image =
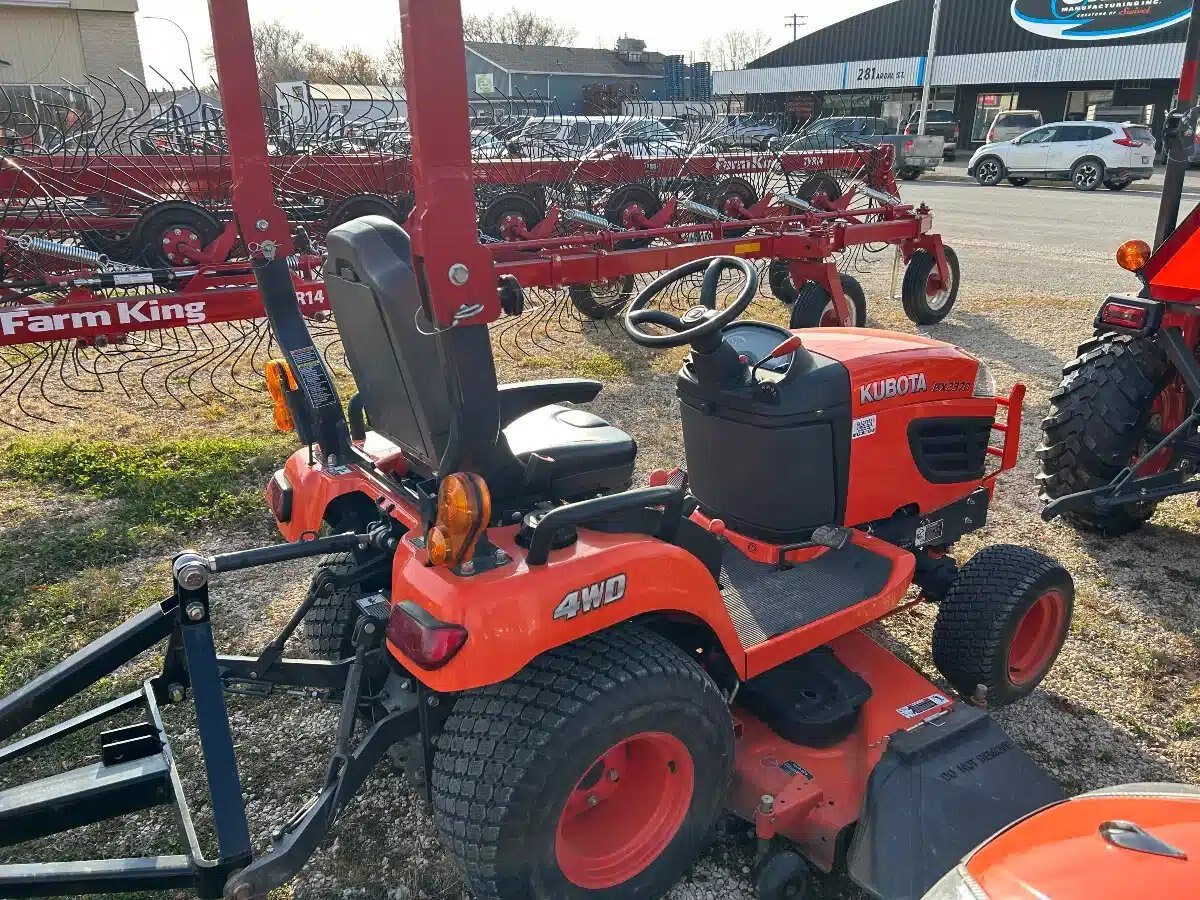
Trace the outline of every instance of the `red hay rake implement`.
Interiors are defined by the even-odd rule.
[[[155,95],[133,79],[64,90],[63,97],[29,106],[0,125],[23,139],[0,154],[0,422],[22,428],[29,420],[51,422],[83,407],[84,396],[106,392],[168,406],[233,399],[238,390],[257,386],[272,343],[247,257],[267,249],[288,254],[289,270],[305,315],[319,323],[329,315],[320,274],[326,230],[361,215],[378,215],[404,222],[414,202],[411,142],[402,95],[377,89],[325,86],[302,102],[249,100],[221,109],[196,87]],[[493,325],[497,345],[510,357],[555,350],[585,328],[604,324],[623,309],[642,278],[704,256],[725,253],[767,262],[769,291],[793,308],[792,326],[864,323],[866,298],[852,274],[866,254],[896,250],[925,275],[919,293],[945,301],[935,321],[949,311],[957,290],[957,263],[932,231],[931,213],[900,202],[888,145],[807,142],[804,152],[784,150],[792,138],[752,150],[737,146],[720,109],[692,110],[675,132],[631,102],[620,116],[584,117],[552,114],[541,97],[494,105],[471,132],[478,231],[502,279],[515,278],[502,320]],[[249,247],[238,234],[234,189],[239,160],[230,152],[228,133],[248,119],[265,129],[268,184],[244,189],[269,195],[287,220],[259,220]],[[326,114],[340,92],[370,99],[351,117]],[[334,364],[339,350],[332,328],[324,342],[318,325],[318,344]],[[683,310],[694,300],[685,284],[673,289],[673,303]]]

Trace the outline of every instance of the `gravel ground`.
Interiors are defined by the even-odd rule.
[[[1078,590],[1075,621],[1059,664],[1031,698],[996,715],[1003,726],[1071,792],[1141,779],[1200,781],[1200,546],[1200,514],[1185,498],[1167,502],[1149,527],[1121,541],[1104,541],[1040,522],[1033,478],[1038,428],[1062,365],[1089,330],[1097,298],[1071,293],[1070,283],[1039,293],[1014,265],[1007,288],[995,274],[1002,249],[975,240],[958,242],[965,286],[956,312],[926,334],[961,345],[989,362],[1003,390],[1020,380],[1028,385],[1020,466],[1003,481],[988,527],[962,542],[960,560],[987,544],[1006,542],[1033,546],[1060,559],[1075,576]],[[380,767],[300,876],[277,896],[302,900],[351,897],[410,900],[465,897],[435,838],[429,816],[401,779]],[[639,474],[680,461],[679,422],[671,375],[680,354],[648,355],[602,325],[524,349],[516,361],[499,351],[498,369],[507,381],[562,373],[603,374],[608,386],[593,407],[639,439]],[[282,698],[230,700],[254,841],[265,847],[271,827],[311,796],[320,780],[336,714],[331,706]],[[221,649],[247,652],[281,624],[302,594],[309,568],[297,563],[223,577],[214,592]],[[670,900],[751,900],[749,873],[753,849],[743,825],[726,820],[713,847],[669,895]],[[143,853],[162,849],[155,816],[130,817],[128,829],[85,829],[52,842],[59,859],[104,852]],[[895,650],[933,678],[929,648],[933,609],[919,608],[890,619],[876,630]],[[887,301],[891,259],[877,259],[861,274],[872,302],[871,325],[912,332],[897,303]],[[198,748],[185,708],[168,711],[174,746],[204,820]],[[231,549],[263,540],[261,534],[209,534],[193,541],[209,550]],[[121,568],[131,584],[161,575],[160,557],[132,561]],[[222,427],[188,412],[158,426],[177,432]],[[843,877],[819,880],[817,897],[859,897]],[[97,427],[137,428],[137,420],[154,412],[115,412]],[[976,286],[971,273],[977,266],[989,270],[986,286]],[[29,848],[0,853],[0,861],[19,860]],[[778,317],[778,308],[763,302],[759,315]],[[1111,267],[1098,259],[1081,265]]]

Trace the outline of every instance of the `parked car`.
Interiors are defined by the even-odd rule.
[[[726,128],[718,139],[723,146],[762,150],[767,149],[773,141],[781,137],[781,131],[776,125],[764,122],[750,115],[729,115],[726,120]]]
[[[891,144],[895,149],[895,169],[897,176],[904,180],[915,180],[924,173],[936,168],[942,160],[944,151],[942,138],[938,136],[896,135],[884,118],[866,116],[851,117],[833,117],[818,119],[797,135],[787,137],[773,143],[773,147],[784,152],[800,152],[841,149],[858,144]]]
[[[953,111],[947,110],[929,110],[927,115],[925,134],[932,136],[941,136],[944,142],[943,155],[944,160],[952,160],[956,159],[961,130],[960,125]],[[915,110],[903,130],[905,135],[919,135],[920,121],[920,110]]]
[[[994,186],[1006,178],[1015,186],[1023,186],[1033,179],[1071,180],[1079,191],[1092,191],[1102,185],[1113,191],[1123,190],[1134,181],[1149,179],[1153,175],[1155,138],[1148,126],[1091,121],[1053,123],[1030,131],[1010,141],[987,144],[976,151],[969,164],[968,173],[984,186]]]
[[[1034,128],[1040,127],[1045,123],[1041,112],[1037,110],[1007,110],[999,113],[993,122],[986,136],[986,143],[998,143],[1011,140]]]

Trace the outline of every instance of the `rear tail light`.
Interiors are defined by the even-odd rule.
[[[1148,313],[1146,308],[1137,306],[1113,302],[1106,302],[1101,310],[1100,319],[1104,324],[1116,327],[1132,329],[1141,329],[1146,326]]]
[[[909,122],[905,127],[904,134],[909,135],[913,134],[913,125]]]
[[[960,134],[960,127],[958,124],[954,124],[951,131],[952,137],[955,141],[959,138]]]
[[[293,507],[293,490],[283,470],[277,470],[267,486],[266,493],[268,504],[279,523],[287,523],[291,519]]]
[[[1139,148],[1144,146],[1143,142],[1134,139],[1132,135],[1127,129],[1123,129],[1123,137],[1114,139],[1115,144],[1131,148]]]
[[[467,640],[468,632],[460,625],[442,622],[422,607],[411,601],[403,601],[394,605],[390,614],[387,629],[387,638],[401,653],[421,668],[432,670],[443,667],[458,653]]]
[[[914,150],[915,146],[915,141],[909,140],[904,143],[904,153],[910,153]]]
[[[989,144],[995,142],[995,129],[993,128],[988,131],[986,138],[986,140]]]

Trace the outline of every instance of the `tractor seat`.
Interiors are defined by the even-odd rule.
[[[625,432],[586,410],[557,405],[546,405],[520,416],[503,428],[503,435],[513,456],[527,469],[534,455],[553,461],[547,465],[546,491],[555,499],[568,500],[625,490],[631,485],[637,448],[634,439]]]

